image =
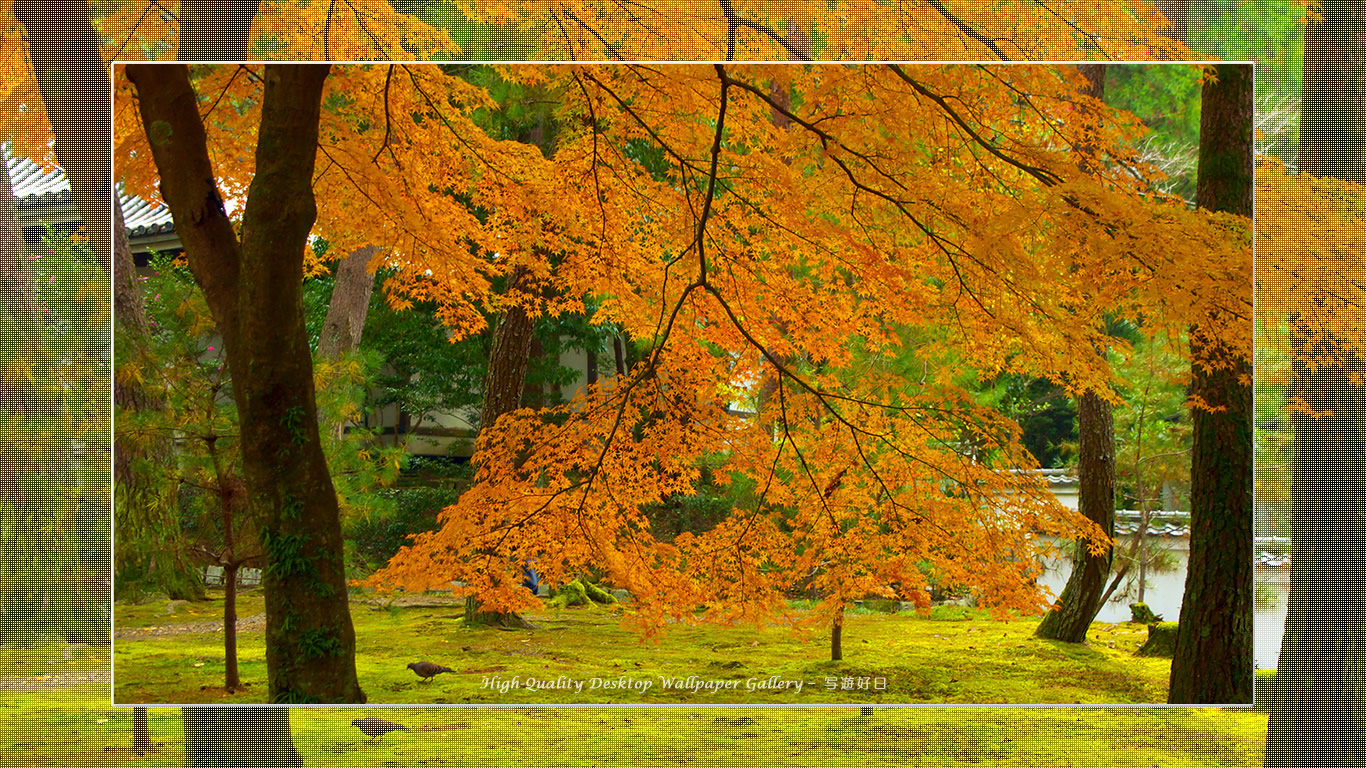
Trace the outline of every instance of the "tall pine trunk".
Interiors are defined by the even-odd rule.
[[[1296,327],[1292,350],[1295,375],[1290,394],[1319,416],[1299,410],[1291,415],[1294,432],[1291,498],[1291,581],[1285,626],[1268,726],[1265,765],[1270,768],[1366,765],[1366,633],[1366,511],[1366,391],[1350,379],[1366,374],[1366,362],[1337,338],[1308,324],[1325,297],[1307,292],[1305,314],[1291,319]],[[1366,183],[1366,6],[1355,0],[1323,0],[1321,21],[1311,20],[1305,30],[1303,107],[1300,129],[1299,169],[1302,173]]]
[[[1170,680],[1169,704],[1251,703],[1253,675],[1253,474],[1251,361],[1213,344],[1202,327],[1191,327],[1192,393],[1219,412],[1195,408],[1191,474],[1191,526],[1190,555]],[[1204,83],[1196,202],[1201,208],[1252,217],[1253,165],[1253,71],[1251,65],[1221,65],[1216,68],[1217,82]]]

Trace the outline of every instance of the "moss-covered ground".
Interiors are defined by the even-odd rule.
[[[1267,717],[1253,713],[1197,709],[933,708],[876,709],[864,717],[858,709],[742,708],[383,709],[367,708],[297,708],[291,711],[291,730],[306,767],[369,768],[376,766],[555,766],[561,768],[745,765],[793,767],[882,766],[1056,768],[1104,765],[1108,768],[1249,768],[1261,765]],[[5,705],[0,695],[0,714],[7,724],[0,744],[8,765],[173,768],[184,765],[182,724],[177,708],[152,708],[148,720],[157,751],[141,757],[132,754],[132,710],[97,707],[63,709]],[[378,716],[406,725],[410,731],[389,733],[371,742],[348,723],[362,716]]]
[[[1146,626],[1135,624],[1095,624],[1083,646],[1034,638],[1035,620],[994,621],[986,614],[964,608],[937,607],[931,617],[851,609],[844,629],[844,660],[831,662],[826,631],[799,635],[787,626],[672,626],[658,641],[644,640],[623,625],[621,612],[603,608],[551,610],[525,614],[541,628],[532,632],[465,627],[462,603],[445,596],[424,596],[415,605],[385,604],[368,597],[352,600],[358,674],[370,702],[385,704],[505,704],[608,703],[697,704],[960,703],[1144,704],[1165,702],[1170,659],[1137,657],[1133,652],[1147,638]],[[223,691],[222,633],[204,630],[203,624],[221,616],[221,599],[198,604],[115,606],[114,693],[116,703],[258,703],[266,701],[264,634],[259,628],[238,631],[239,669],[247,690],[229,695]],[[405,665],[419,659],[437,662],[455,670],[422,683]],[[261,613],[260,591],[244,595],[238,613],[245,618]],[[177,631],[198,624],[201,631]]]

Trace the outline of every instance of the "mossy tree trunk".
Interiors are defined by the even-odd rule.
[[[1297,331],[1292,339],[1295,373],[1290,393],[1319,416],[1300,411],[1291,414],[1294,434],[1291,498],[1291,583],[1273,701],[1267,724],[1266,768],[1366,765],[1366,633],[1366,544],[1366,389],[1351,380],[1366,373],[1366,361],[1332,334],[1322,334],[1309,320],[1324,313],[1322,293],[1305,295],[1305,313],[1292,319]],[[1300,127],[1299,171],[1312,175],[1366,183],[1366,6],[1354,0],[1323,0],[1321,21],[1310,21],[1305,32],[1303,109]]]
[[[1191,525],[1190,554],[1170,681],[1169,704],[1228,704],[1252,702],[1253,662],[1253,533],[1252,360],[1236,357],[1226,348],[1213,346],[1200,326],[1191,328],[1192,393],[1219,411],[1195,408],[1191,474]],[[1251,65],[1217,65],[1217,82],[1204,83],[1196,203],[1203,208],[1253,216],[1253,73]],[[1206,358],[1219,368],[1213,369],[1201,359]]]
[[[186,768],[301,768],[304,762],[293,742],[289,719],[289,708],[265,707],[183,707],[182,711]]]
[[[31,62],[54,133],[53,150],[70,183],[72,199],[79,211],[94,257],[108,275],[110,268],[112,219],[110,202],[113,196],[108,148],[112,122],[108,109],[91,107],[108,103],[111,85],[100,51],[100,41],[90,22],[90,9],[86,0],[16,0],[13,5],[15,17],[25,26]]]
[[[203,291],[223,339],[239,417],[243,468],[251,517],[260,521],[266,601],[266,659],[272,703],[364,703],[354,663],[355,638],[347,601],[338,503],[322,450],[316,414],[311,358],[302,313],[303,255],[316,212],[311,183],[317,144],[321,94],[329,69],[327,65],[274,65],[263,68],[265,85],[256,155],[256,172],[247,194],[239,242],[216,187],[194,92],[185,66],[129,65],[127,72],[138,92],[139,109],[161,180],[162,195],[169,205],[194,278]]]

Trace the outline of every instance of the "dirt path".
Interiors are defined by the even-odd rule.
[[[115,639],[139,640],[193,633],[220,633],[224,630],[222,619],[196,622],[184,622],[140,628],[116,630],[114,634]],[[238,632],[260,631],[264,629],[266,616],[263,612],[239,619],[236,626]]]
[[[0,692],[43,692],[94,684],[110,684],[110,676],[108,668],[96,671],[61,673],[25,676],[0,676]]]

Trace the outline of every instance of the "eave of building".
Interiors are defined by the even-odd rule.
[[[11,155],[7,144],[3,150],[15,199],[16,217],[20,226],[28,231],[46,227],[73,228],[83,222],[74,203],[67,178],[61,168],[44,168],[41,164]],[[135,254],[144,254],[153,251],[177,251],[181,249],[169,209],[164,205],[150,203],[134,196],[120,194],[119,198],[131,247]]]

